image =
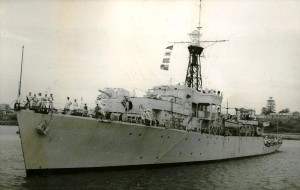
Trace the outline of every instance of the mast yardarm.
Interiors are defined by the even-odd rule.
[[[201,34],[200,31],[201,27],[200,23],[201,11],[201,0],[200,0],[199,13],[199,25],[196,30],[195,30],[189,34],[191,39],[190,46],[188,46],[189,54],[189,61],[186,76],[185,83],[188,87],[193,88],[199,91],[202,87],[201,63],[200,57],[204,49],[204,48],[200,46],[200,42],[205,43],[211,43],[224,42],[229,40],[225,40],[205,41],[200,41]],[[181,43],[186,43],[184,42],[183,42]]]

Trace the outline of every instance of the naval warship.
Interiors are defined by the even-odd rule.
[[[223,94],[220,90],[202,88],[202,82],[200,58],[204,49],[201,44],[205,42],[200,40],[200,27],[191,33],[192,42],[186,44],[189,55],[185,83],[176,85],[159,85],[149,89],[145,95],[140,97],[131,96],[128,90],[121,88],[106,88],[99,90],[98,103],[102,113],[100,118],[88,117],[82,111],[75,114],[60,113],[26,109],[17,109],[17,115],[22,148],[26,171],[27,175],[41,171],[77,169],[85,169],[128,166],[144,166],[188,163],[229,159],[268,154],[276,151],[282,145],[282,140],[276,137],[264,136],[262,127],[255,118],[255,111],[251,109],[235,108],[236,115],[221,114]]]

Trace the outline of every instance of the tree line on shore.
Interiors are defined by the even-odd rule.
[[[272,98],[274,97],[269,97],[269,100],[268,98],[267,103],[265,107],[262,107],[261,111],[261,115],[267,115],[276,114],[276,104],[274,99]],[[300,116],[300,113],[297,111],[290,112],[290,109],[289,108],[286,108],[282,109],[282,110],[278,112],[278,114],[283,115],[289,115],[296,116],[294,117]]]
[[[266,106],[262,108],[261,113],[262,116],[265,116],[265,118],[260,118],[261,123],[266,121],[270,121],[270,126],[265,128],[265,132],[271,132],[288,133],[300,133],[300,112],[296,111],[291,112],[289,108],[285,108],[280,111],[276,114],[276,105],[275,101],[272,96],[267,101]]]

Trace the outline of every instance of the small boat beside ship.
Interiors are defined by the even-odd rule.
[[[192,33],[193,42],[188,45],[189,57],[185,83],[176,85],[159,85],[149,89],[145,95],[140,97],[131,96],[128,90],[121,88],[106,88],[99,90],[98,103],[104,113],[102,118],[95,118],[51,112],[43,113],[26,109],[17,109],[17,115],[25,166],[27,174],[47,170],[57,170],[130,166],[173,164],[230,159],[274,153],[282,144],[281,139],[263,136],[263,127],[259,127],[254,110],[239,108],[234,116],[221,113],[223,95],[220,90],[204,89],[202,83],[200,57],[204,49],[200,44],[200,27]]]

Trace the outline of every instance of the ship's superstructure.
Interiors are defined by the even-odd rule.
[[[172,86],[162,85],[153,87],[144,97],[129,97],[129,92],[123,89],[105,89],[101,95],[100,105],[106,114],[106,118],[113,120],[118,120],[126,122],[129,121],[135,123],[145,123],[146,116],[151,121],[151,125],[159,126],[169,128],[186,129],[196,131],[206,128],[210,125],[218,125],[217,122],[220,116],[222,97],[220,91],[210,90],[202,90],[198,91],[183,85]]]
[[[72,114],[64,113],[44,112],[42,113],[38,110],[18,109],[17,113],[25,165],[27,173],[47,169],[90,168],[105,167],[179,163],[218,160],[266,154],[276,151],[281,145],[281,139],[262,137],[262,130],[255,118],[255,111],[241,108],[236,110],[236,115],[221,114],[221,106],[223,95],[220,90],[204,89],[202,85],[200,58],[203,49],[200,45],[200,34],[199,29],[191,33],[195,41],[188,46],[189,56],[185,85],[163,85],[155,86],[142,97],[131,97],[129,91],[122,88],[106,88],[99,90],[98,102],[101,112],[101,117],[95,114],[96,118],[90,117],[78,110]]]

